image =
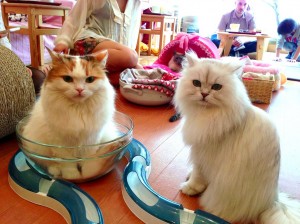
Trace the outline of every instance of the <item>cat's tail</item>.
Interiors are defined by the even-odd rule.
[[[261,214],[260,219],[260,224],[300,224],[300,202],[290,198],[285,194],[280,194],[279,196],[279,200],[275,202],[274,206],[269,209],[268,209]]]

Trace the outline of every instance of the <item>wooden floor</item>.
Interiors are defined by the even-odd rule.
[[[133,120],[135,125],[134,132],[134,138],[143,143],[151,153],[152,169],[149,181],[152,187],[160,194],[169,199],[183,204],[184,207],[193,210],[198,207],[198,201],[197,197],[188,197],[182,194],[179,190],[179,184],[185,180],[188,169],[187,161],[189,150],[183,143],[179,129],[179,122],[172,123],[167,120],[175,113],[172,105],[167,105],[156,107],[147,107],[133,104],[127,101],[118,93],[116,106],[118,110],[129,115]],[[266,110],[275,121],[280,133],[282,145],[282,164],[280,176],[280,189],[290,194],[294,197],[300,199],[300,168],[299,164],[300,160],[299,132],[300,122],[300,82],[288,82],[280,91],[274,94],[271,105],[259,105]],[[59,224],[66,223],[61,215],[47,208],[33,204],[21,198],[12,191],[8,184],[8,163],[18,148],[15,136],[13,135],[0,140],[0,224]],[[117,168],[107,175],[95,181],[78,185],[96,200],[100,207],[104,217],[105,223],[112,224],[136,224],[143,223],[131,213],[124,202],[121,191],[121,185],[122,171],[127,163],[125,159],[120,162]]]

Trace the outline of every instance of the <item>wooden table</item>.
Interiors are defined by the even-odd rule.
[[[45,26],[42,21],[42,16],[62,16],[62,23],[63,23],[68,13],[69,9],[68,7],[47,5],[38,4],[16,3],[1,3],[2,13],[4,25],[7,30],[13,27],[9,23],[9,18],[8,20],[9,13],[24,14],[28,14],[28,21],[27,26],[21,26],[19,31],[15,32],[26,35],[29,35],[30,46],[31,66],[37,68],[44,64],[44,46],[43,35],[57,35],[60,27],[53,27]]]
[[[189,170],[188,166],[189,148],[183,144],[180,129],[180,122],[168,122],[169,117],[174,114],[174,109],[172,105],[168,105],[153,107],[142,106],[130,103],[123,98],[118,90],[116,102],[117,110],[127,114],[134,120],[134,137],[145,145],[150,152],[152,164],[149,182],[154,190],[165,197],[171,200],[182,204],[187,209],[195,210],[198,206],[198,197],[190,197],[181,193],[179,189],[180,185],[185,180]],[[300,199],[300,169],[299,165],[300,155],[299,145],[300,109],[300,82],[288,81],[279,91],[274,93],[271,104],[257,104],[257,106],[264,109],[271,116],[279,130],[281,140],[282,156],[281,170],[279,180],[279,189],[289,194],[293,197]],[[61,216],[51,209],[34,204],[23,199],[13,192],[8,183],[8,164],[14,154],[18,148],[16,139],[14,135],[0,140],[0,224],[13,224],[17,223],[28,224],[63,224],[67,222]],[[118,167],[110,173],[99,179],[78,185],[95,199],[102,211],[105,223],[110,224],[144,224],[130,210],[126,205],[123,199],[121,191],[123,169],[126,165],[126,161],[122,160]]]
[[[219,39],[221,40],[219,47],[219,51],[221,55],[224,50],[224,56],[228,56],[231,48],[232,44],[234,38],[239,36],[240,37],[249,37],[256,38],[257,40],[256,59],[258,60],[262,60],[264,51],[266,51],[267,43],[268,38],[270,38],[270,36],[263,34],[258,33],[254,34],[246,34],[236,33],[222,32],[218,32]]]
[[[141,17],[141,25],[146,22],[150,22],[150,27],[146,29],[140,29],[139,32],[137,46],[136,52],[137,50],[138,55],[140,55],[140,50],[139,46],[141,39],[141,35],[149,35],[148,50],[147,55],[151,55],[152,39],[153,35],[159,35],[158,53],[160,53],[162,49],[165,45],[166,41],[165,42],[167,36],[170,37],[169,41],[173,40],[175,38],[176,32],[175,27],[176,29],[177,18],[173,16],[162,15],[146,14],[142,14]]]

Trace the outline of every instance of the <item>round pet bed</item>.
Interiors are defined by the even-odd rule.
[[[184,53],[190,50],[194,51],[198,56],[200,58],[220,58],[218,50],[211,40],[200,36],[196,34],[179,33],[174,40],[167,44],[162,50],[156,61],[152,65],[144,66],[144,70],[152,70],[153,72],[148,72],[152,76],[148,78],[145,78],[144,72],[133,69],[125,69],[120,75],[120,81],[119,79],[121,93],[127,100],[137,104],[152,106],[165,104],[171,102],[174,94],[173,92],[175,88],[165,88],[165,81],[170,82],[170,85],[176,84],[176,80],[180,78],[181,74],[173,71],[168,67],[168,64],[175,52],[179,50]],[[159,79],[159,74],[152,75],[155,70],[156,69],[166,71]],[[158,80],[158,84],[153,86],[153,82]],[[143,82],[144,85],[137,85],[137,84]],[[139,72],[143,73],[139,77]],[[150,83],[148,85],[144,83]]]

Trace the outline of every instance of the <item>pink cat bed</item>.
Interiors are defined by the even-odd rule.
[[[216,47],[213,42],[209,39],[208,38],[204,38],[196,34],[178,33],[178,34],[175,39],[165,46],[160,54],[158,58],[153,64],[153,65],[146,66],[143,68],[152,68],[159,67],[165,69],[170,72],[172,73],[172,71],[168,68],[168,64],[173,55],[174,52],[176,51],[180,53],[184,53],[189,50],[193,50],[198,56],[200,58],[220,58],[218,49]]]
[[[119,81],[121,94],[128,100],[134,103],[151,106],[169,103],[172,99],[176,85],[176,80],[180,78],[181,74],[178,72],[171,70],[169,66],[168,67],[170,61],[174,55],[174,51],[183,55],[188,51],[191,50],[197,54],[199,58],[220,58],[218,50],[210,39],[204,38],[196,34],[179,33],[174,40],[169,43],[163,48],[156,61],[152,65],[144,66],[144,70],[149,70],[146,72],[133,69],[125,69],[120,75],[120,79]],[[169,87],[168,83],[171,83]],[[146,76],[145,74],[150,74]]]

